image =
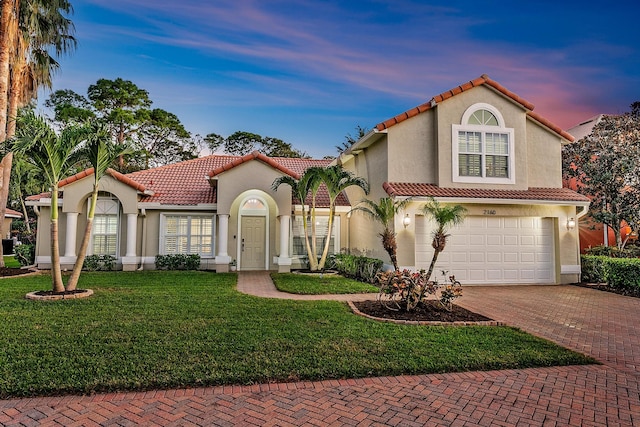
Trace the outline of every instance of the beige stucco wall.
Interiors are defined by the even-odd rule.
[[[388,129],[388,145],[387,149],[388,161],[388,182],[407,182],[436,183],[438,170],[437,159],[437,146],[434,142],[436,137],[436,116],[434,110],[429,110]]]
[[[536,122],[530,119],[526,124],[527,131],[528,149],[529,173],[528,179],[529,187],[538,187],[557,188],[562,187],[562,140],[559,135],[551,133]]]

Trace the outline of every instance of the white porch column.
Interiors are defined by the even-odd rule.
[[[138,259],[136,255],[137,231],[137,223],[138,213],[127,213],[127,229],[126,250],[125,255],[122,259],[123,269],[125,271],[134,271],[136,268],[138,263]]]
[[[135,257],[136,255],[137,224],[137,213],[127,213],[127,235],[126,250],[125,257]]]
[[[278,258],[278,268],[279,272],[290,272],[292,262],[290,256],[289,239],[290,231],[290,215],[280,215],[280,254]]]
[[[229,265],[231,258],[228,254],[228,240],[229,214],[218,214],[218,231],[217,235],[218,245],[218,252],[215,259],[216,261],[216,272],[225,272],[229,271]]]
[[[69,259],[64,261],[74,262],[77,255],[76,252],[77,220],[79,214],[76,212],[65,212],[66,218],[66,225],[65,246],[65,250],[64,257]]]

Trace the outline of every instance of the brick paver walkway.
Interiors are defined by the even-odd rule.
[[[302,426],[348,425],[358,426],[640,426],[640,326],[638,320],[640,300],[572,286],[496,286],[492,287],[466,287],[460,305],[598,358],[604,365],[577,366],[432,375],[370,378],[365,379],[170,390],[141,393],[125,393],[8,400],[0,401],[0,425],[103,426],[152,425],[207,426]],[[278,297],[263,274],[240,273],[239,290],[269,297]]]

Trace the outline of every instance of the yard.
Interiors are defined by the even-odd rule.
[[[326,301],[297,301],[262,299],[238,293],[235,289],[236,275],[199,272],[148,272],[82,273],[80,287],[94,289],[95,295],[88,299],[48,302],[24,300],[26,292],[51,288],[48,275],[2,279],[0,286],[0,397],[63,394],[228,384],[246,384],[268,382],[514,368],[593,363],[589,358],[509,327],[420,327],[377,322],[353,315],[345,303]]]

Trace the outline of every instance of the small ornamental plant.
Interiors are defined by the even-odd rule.
[[[462,295],[462,287],[460,283],[456,281],[454,276],[448,276],[448,283],[438,283],[437,280],[433,281],[429,280],[429,274],[423,270],[415,272],[406,269],[402,271],[391,271],[381,272],[376,275],[375,283],[379,286],[378,300],[385,308],[396,311],[402,309],[410,311],[416,308],[420,303],[430,299],[437,300],[445,310],[451,311],[454,300]],[[442,272],[445,276],[447,272]]]

